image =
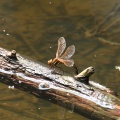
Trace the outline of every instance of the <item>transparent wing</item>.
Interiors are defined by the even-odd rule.
[[[71,59],[67,60],[60,59],[58,60],[66,65],[66,66],[71,67],[74,65],[74,60]]]
[[[65,37],[60,37],[58,40],[58,48],[56,54],[56,58],[59,58],[62,54],[66,47],[66,42],[64,38]]]
[[[68,59],[72,57],[72,56],[75,52],[75,47],[76,46],[72,45],[70,46],[69,46],[65,52],[60,58],[63,59]]]

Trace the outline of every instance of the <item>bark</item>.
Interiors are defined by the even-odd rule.
[[[2,48],[0,48],[0,82],[4,83],[34,95],[41,98],[48,100],[54,103],[60,103],[60,105],[68,109],[72,109],[75,113],[81,114],[93,120],[105,120],[103,119],[110,120],[115,120],[120,117],[120,100],[114,95],[112,95],[110,89],[107,88],[92,81],[88,82],[90,83],[89,85],[79,82],[76,78],[64,73],[63,75],[58,74],[58,70],[57,72],[53,74],[52,69],[51,69],[47,66],[41,63],[39,64],[29,60],[16,53],[15,51],[8,51]],[[94,84],[96,84],[97,87],[90,86]]]

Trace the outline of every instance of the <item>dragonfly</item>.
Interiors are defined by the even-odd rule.
[[[74,66],[74,60],[70,59],[73,55],[75,52],[75,46],[73,45],[69,46],[66,50],[64,53],[64,51],[66,47],[66,42],[64,38],[65,37],[60,37],[58,40],[58,46],[56,54],[56,57],[54,59],[50,59],[48,62],[48,66],[49,65],[53,68],[58,65],[60,64],[64,64],[65,66],[70,67]]]

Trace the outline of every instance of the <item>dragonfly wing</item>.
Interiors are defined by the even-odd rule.
[[[71,67],[74,65],[74,60],[71,59],[67,60],[59,59],[59,61],[66,65],[66,66]]]
[[[58,40],[58,48],[56,54],[56,58],[59,58],[62,54],[66,47],[66,42],[64,38],[65,37],[60,37]]]
[[[68,59],[72,57],[72,56],[75,52],[75,47],[76,46],[72,45],[70,46],[69,46],[65,52],[60,58],[63,59]]]

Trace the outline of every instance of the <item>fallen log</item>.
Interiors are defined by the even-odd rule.
[[[89,84],[86,84],[79,81],[78,78],[84,78],[83,73],[85,73],[85,71],[81,73],[77,76],[73,77],[65,73],[62,75],[56,73],[60,73],[57,70],[57,72],[53,74],[51,69],[47,66],[41,63],[39,64],[25,58],[18,54],[16,54],[16,51],[12,50],[11,52],[2,48],[0,48],[0,82],[4,83],[34,95],[37,97],[43,98],[44,99],[49,100],[54,103],[62,103],[60,104],[70,110],[72,106],[73,111],[77,113],[85,116],[93,120],[105,120],[103,119],[110,120],[115,120],[119,118],[120,116],[120,101],[116,96],[111,94],[112,93],[110,89],[96,83],[92,81],[89,81]],[[91,68],[87,68],[87,70],[89,69]]]

